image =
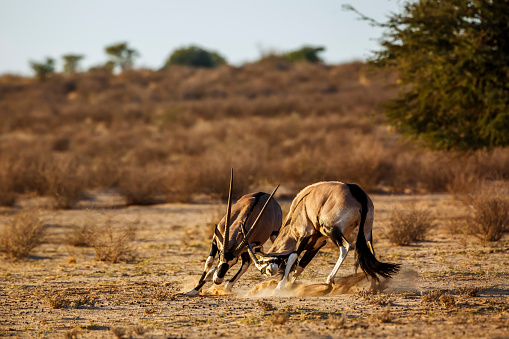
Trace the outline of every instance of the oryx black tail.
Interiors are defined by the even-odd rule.
[[[367,244],[364,232],[364,226],[368,209],[368,199],[366,194],[358,185],[352,184],[347,184],[353,196],[361,205],[361,218],[356,243],[357,260],[356,265],[361,267],[365,274],[370,276],[377,281],[379,281],[379,276],[386,278],[390,278],[399,271],[399,265],[397,264],[385,263],[378,261],[369,248]]]

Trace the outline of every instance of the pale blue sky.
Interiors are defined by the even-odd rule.
[[[117,42],[126,41],[142,54],[136,61],[136,66],[158,69],[174,49],[192,44],[220,52],[230,63],[237,64],[257,60],[263,50],[289,51],[305,44],[326,46],[326,52],[322,54],[327,63],[336,63],[364,59],[379,47],[377,40],[381,35],[381,30],[359,20],[355,13],[342,10],[342,4],[349,3],[368,16],[383,22],[391,12],[399,12],[400,0],[307,0],[183,0],[177,1],[163,0],[0,0],[0,73],[32,74],[27,61],[32,60],[41,61],[47,56],[57,59],[57,70],[62,68],[61,56],[68,53],[83,54],[87,57],[82,61],[85,68],[105,62],[107,58],[104,52],[104,46]]]

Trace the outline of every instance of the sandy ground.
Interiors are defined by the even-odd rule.
[[[225,206],[220,204],[168,204],[145,207],[117,208],[123,203],[119,197],[106,192],[95,192],[76,209],[63,211],[42,208],[40,216],[46,225],[48,234],[43,244],[35,249],[28,260],[15,262],[0,256],[0,336],[33,337],[132,337],[165,338],[223,337],[332,338],[348,337],[509,338],[509,237],[506,233],[500,242],[483,244],[475,238],[459,234],[452,235],[447,229],[448,220],[467,214],[465,206],[448,195],[371,195],[375,205],[375,248],[381,260],[402,264],[403,270],[378,294],[367,293],[368,283],[364,280],[354,286],[344,286],[354,271],[352,253],[338,274],[335,292],[325,296],[308,296],[311,288],[305,284],[323,283],[335,264],[339,253],[332,245],[327,245],[315,258],[301,276],[301,289],[292,296],[270,297],[268,291],[253,296],[248,293],[267,280],[252,267],[230,294],[221,294],[221,289],[206,285],[201,296],[189,297],[180,294],[192,288],[200,277],[208,251],[213,223],[218,221]],[[94,248],[70,246],[65,236],[84,223],[109,224],[117,226],[136,225],[138,231],[134,245],[136,256],[135,262],[113,264],[95,261]],[[392,246],[383,235],[391,208],[411,205],[425,208],[437,217],[437,226],[430,232],[426,241],[410,246]],[[44,207],[46,201],[26,199],[20,205]],[[0,209],[0,222],[7,222],[12,209]],[[291,201],[280,201],[286,211]],[[230,270],[230,276],[236,272],[238,266]]]

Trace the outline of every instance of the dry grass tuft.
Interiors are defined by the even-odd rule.
[[[68,307],[71,305],[71,300],[61,295],[62,294],[52,292],[47,297],[46,295],[46,300],[51,308],[54,309],[60,309]]]
[[[435,226],[435,218],[428,210],[418,209],[415,206],[408,209],[395,209],[391,212],[389,217],[390,221],[389,227],[385,234],[391,243],[401,246],[424,240],[427,232]]]
[[[384,310],[384,311],[376,315],[375,314],[375,319],[380,323],[390,323],[394,320],[394,316],[391,314],[390,310],[390,306],[387,306]]]
[[[127,333],[126,329],[121,327],[114,327],[110,329],[110,330],[116,338],[120,338],[118,339],[125,337]]]
[[[169,300],[173,299],[173,295],[164,287],[156,287],[152,289],[149,294],[150,298],[151,298],[157,301],[162,301]]]
[[[448,308],[454,307],[456,303],[455,300],[454,296],[448,294],[444,294],[439,297],[439,299],[440,303],[444,306]]]
[[[483,241],[498,241],[502,237],[503,233],[509,231],[509,198],[504,194],[491,189],[488,189],[476,194],[472,198],[471,205],[473,209],[473,215],[469,224],[469,231],[474,235]]]
[[[45,233],[44,226],[38,215],[38,211],[24,211],[13,216],[8,224],[3,226],[0,230],[0,251],[5,253],[13,260],[23,259],[28,257],[31,250],[42,243]]]
[[[276,312],[268,317],[267,318],[268,323],[272,325],[284,325],[288,320],[290,316],[290,312],[280,311],[278,312]]]
[[[423,294],[422,298],[422,302],[427,303],[439,302],[440,297],[442,296],[444,292],[441,290],[433,290]]]
[[[365,301],[369,304],[381,306],[388,306],[392,305],[393,301],[391,297],[388,295],[379,293],[379,292],[374,293],[363,290],[359,292],[359,296]]]
[[[64,334],[64,338],[67,339],[76,339],[80,337],[81,332],[80,328],[77,327],[65,332]]]
[[[257,300],[256,303],[263,311],[268,312],[277,310],[278,309],[271,304],[265,301],[261,300]]]
[[[135,238],[136,232],[136,225],[120,226],[113,226],[111,220],[107,219],[103,228],[98,228],[93,245],[96,255],[96,260],[112,263],[123,262],[131,262],[136,256],[135,250],[132,243]]]
[[[483,288],[479,287],[460,287],[462,288],[458,288],[456,292],[461,296],[468,297],[477,297],[479,293],[483,291]]]

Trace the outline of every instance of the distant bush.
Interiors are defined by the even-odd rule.
[[[196,46],[190,46],[175,50],[170,56],[163,67],[163,69],[167,69],[170,65],[181,65],[195,67],[213,68],[227,63],[225,58],[216,52],[206,50]]]
[[[388,231],[385,234],[391,243],[398,245],[408,245],[411,243],[424,240],[427,233],[430,229],[434,227],[434,218],[429,211],[418,209],[415,207],[404,209],[394,209],[389,216],[390,222]]]
[[[48,79],[50,76],[54,74],[55,68],[55,61],[53,58],[47,57],[45,61],[44,62],[40,62],[30,61],[30,66],[40,81],[44,81]]]
[[[286,53],[285,56],[286,59],[291,62],[310,62],[315,63],[324,61],[318,56],[318,53],[325,51],[325,47],[317,47],[305,46],[297,50]]]
[[[0,252],[5,252],[12,260],[27,258],[31,250],[42,243],[44,233],[44,226],[36,211],[24,211],[13,216],[8,224],[0,228]]]

